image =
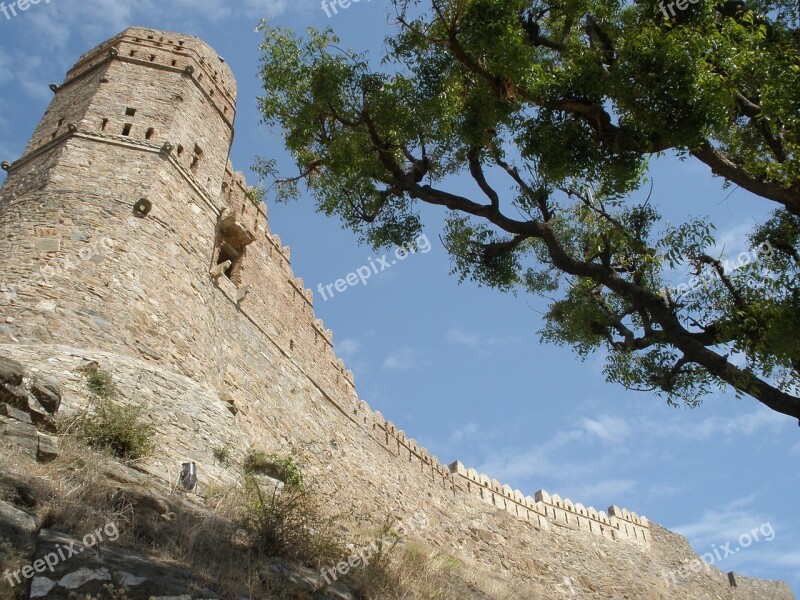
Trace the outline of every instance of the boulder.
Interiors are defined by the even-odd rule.
[[[17,447],[27,454],[34,458],[38,458],[38,437],[39,433],[36,427],[30,424],[0,416],[0,445],[9,445]]]
[[[25,548],[32,544],[37,528],[34,517],[25,511],[3,501],[0,501],[0,539],[4,538],[9,540],[14,548],[20,549]]]
[[[38,460],[45,461],[53,460],[58,457],[60,449],[58,437],[40,433],[38,435]]]
[[[58,410],[60,406],[62,398],[62,392],[60,384],[56,379],[44,376],[39,376],[33,383],[31,389],[31,393],[41,405],[51,414],[55,414]]]
[[[24,377],[24,368],[22,364],[18,362],[8,358],[0,356],[0,384],[6,385],[17,386],[21,385]]]

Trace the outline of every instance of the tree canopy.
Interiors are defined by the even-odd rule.
[[[310,30],[305,38],[263,22],[261,110],[265,123],[281,128],[299,173],[279,174],[274,161],[260,159],[257,168],[281,201],[297,198],[304,183],[322,213],[336,217],[375,247],[409,244],[421,230],[420,203],[446,209],[444,240],[457,277],[504,290],[551,297],[541,335],[548,342],[571,345],[582,357],[597,351],[606,353],[605,377],[630,389],[655,391],[672,403],[698,404],[704,393],[729,386],[777,411],[800,419],[800,39],[797,4],[787,0],[630,2],[605,0],[394,0],[397,33],[386,39],[383,61],[375,68],[367,55],[341,49],[333,32]],[[714,244],[714,224],[704,217],[669,225],[650,201],[632,199],[647,186],[648,161],[662,153],[701,163],[713,174],[756,195],[772,214],[752,230],[750,259],[729,265]],[[689,267],[693,276],[687,284],[671,287],[677,273]],[[458,192],[452,182],[469,179],[473,193]]]

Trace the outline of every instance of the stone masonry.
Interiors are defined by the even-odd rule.
[[[291,271],[289,249],[270,231],[265,205],[254,203],[244,178],[228,161],[236,111],[236,82],[227,63],[197,37],[132,27],[81,57],[60,85],[51,85],[54,98],[20,159],[1,165],[9,173],[0,193],[0,255],[3,259],[0,287],[0,355],[25,366],[27,381],[45,381],[58,388],[63,411],[76,410],[87,401],[80,368],[91,361],[113,373],[123,399],[145,405],[159,433],[159,452],[143,466],[154,476],[173,483],[182,461],[195,460],[200,476],[199,494],[205,486],[233,484],[234,475],[214,462],[212,449],[227,445],[238,459],[254,447],[272,451],[310,447],[310,473],[328,479],[338,491],[340,510],[377,521],[388,512],[426,512],[432,524],[417,536],[498,576],[540,583],[543,598],[793,598],[788,586],[705,569],[669,583],[661,575],[698,559],[684,539],[627,510],[612,505],[606,513],[540,490],[532,497],[455,462],[449,468],[357,397],[352,374],[333,353],[332,334],[314,314],[312,293]]]

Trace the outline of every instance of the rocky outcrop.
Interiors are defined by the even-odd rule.
[[[58,381],[49,377],[29,377],[22,363],[0,355],[0,446],[12,447],[21,450],[39,460],[51,460],[58,455],[58,439],[54,434],[56,430],[55,415],[61,405],[62,393]]]

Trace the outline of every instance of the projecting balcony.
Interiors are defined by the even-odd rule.
[[[221,232],[225,241],[232,246],[241,249],[250,244],[255,240],[255,234],[251,228],[244,223],[241,216],[228,209],[222,216],[220,223]]]

